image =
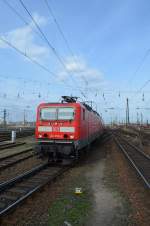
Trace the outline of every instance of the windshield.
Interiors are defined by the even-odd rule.
[[[51,107],[47,108],[42,108],[40,112],[40,119],[43,120],[73,120],[74,118],[74,108],[68,107],[62,107],[58,108],[54,107]]]

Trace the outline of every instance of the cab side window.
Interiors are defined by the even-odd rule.
[[[85,109],[83,109],[83,120],[85,120]]]

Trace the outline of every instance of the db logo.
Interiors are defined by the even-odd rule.
[[[53,128],[53,132],[59,132],[59,127],[53,127],[52,130]]]

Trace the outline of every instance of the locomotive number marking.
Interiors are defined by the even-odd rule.
[[[52,131],[55,132],[60,132],[60,128],[58,127],[52,127]]]

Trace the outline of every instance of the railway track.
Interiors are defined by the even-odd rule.
[[[26,144],[25,142],[21,142],[17,143],[5,143],[1,144],[0,142],[0,151],[6,149],[15,147],[20,146]]]
[[[35,154],[33,153],[33,149],[31,148],[29,148],[21,152],[10,155],[9,155],[5,157],[0,158],[0,170],[5,169],[18,163],[25,160],[30,158],[34,156]]]
[[[38,166],[37,166],[31,170],[24,173],[1,184],[0,185],[0,217],[4,216],[6,214],[11,210],[12,210],[20,204],[26,199],[45,185],[54,180],[68,169],[70,167],[51,167],[47,164],[49,163],[45,163]]]
[[[28,131],[24,130],[26,131],[16,131],[16,138],[21,138],[33,135],[34,134],[34,130],[26,130]],[[0,142],[7,141],[7,140],[11,140],[11,131],[1,131],[0,134]]]
[[[108,141],[112,138],[112,134],[110,132],[106,131],[105,131],[101,137],[101,141],[102,143],[106,143]]]
[[[144,182],[147,188],[150,189],[150,157],[144,153],[138,148],[134,145],[125,139],[120,136],[121,135],[114,134],[116,135],[113,135],[116,142],[119,147],[123,152],[126,157],[129,161],[134,169],[135,169],[137,173]]]

